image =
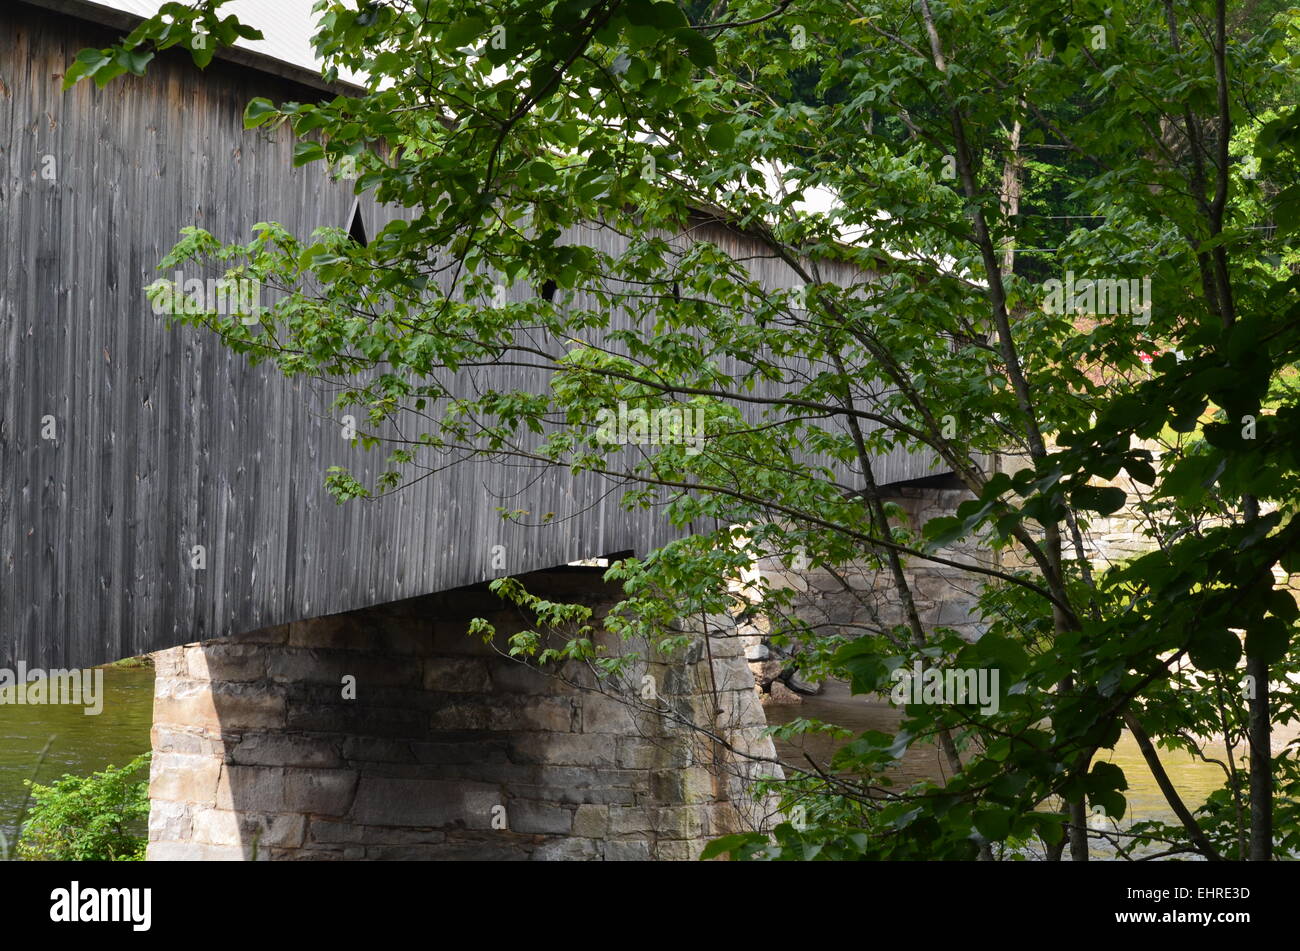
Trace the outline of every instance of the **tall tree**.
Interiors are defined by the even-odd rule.
[[[911,704],[897,734],[864,733],[839,750],[832,774],[793,775],[781,791],[812,820],[716,843],[739,857],[935,858],[1032,852],[1083,860],[1099,834],[1123,852],[1160,843],[1166,852],[1261,859],[1300,843],[1300,817],[1272,791],[1300,783],[1293,751],[1270,758],[1270,723],[1295,716],[1291,695],[1267,684],[1296,670],[1296,601],[1276,580],[1300,567],[1297,546],[1297,213],[1296,19],[1254,14],[1233,25],[1219,2],[741,0],[688,8],[665,0],[402,0],[322,3],[316,48],[329,66],[366,75],[365,91],[320,103],[252,101],[245,123],[293,130],[298,163],[356,161],[359,190],[405,210],[364,246],[340,231],[299,237],[270,222],[236,246],[190,228],[163,265],[214,259],[285,292],[256,325],[220,313],[176,314],[257,361],[347,381],[337,407],[364,410],[369,441],[390,446],[392,466],[374,486],[334,471],[329,484],[341,499],[374,496],[454,456],[599,472],[633,505],[659,505],[676,524],[719,526],[610,569],[627,589],[615,625],[664,639],[681,613],[734,608],[730,580],[757,557],[777,553],[838,571],[874,564],[891,579],[903,624],[828,633],[789,612],[790,592],[761,585],[758,603],[825,673],[850,679],[856,692],[888,691],[893,671],[920,658],[953,669],[997,669],[1003,689],[994,711],[969,703]],[[143,71],[153,47],[188,45],[200,66],[244,29],[213,0],[167,5],[116,48],[81,53],[67,80]],[[909,531],[881,492],[873,461],[899,446],[931,452],[972,495],[954,514]],[[905,568],[924,561],[963,569],[980,585],[988,630],[973,643],[919,618]],[[1128,725],[1179,821],[1143,823],[1120,834],[1088,829],[1088,806],[1123,816],[1124,771],[1097,757]],[[1188,748],[1213,733],[1249,737],[1249,782],[1231,757],[1223,791],[1193,813],[1169,780],[1156,746]],[[609,413],[616,406],[702,414],[701,440],[665,439],[632,450],[610,441]],[[1096,572],[1083,542],[1090,522],[1128,507],[1148,525],[1153,552]],[[949,779],[893,790],[885,776],[909,745],[935,740],[948,752]],[[744,259],[727,228],[759,241],[782,272],[776,286]],[[543,655],[540,633],[516,644],[549,660],[591,657],[582,637]],[[518,390],[479,387],[484,370],[527,370]],[[509,303],[496,290],[519,281],[549,292]],[[950,545],[974,538],[991,557],[951,555]],[[1234,160],[1234,141],[1259,165]]]

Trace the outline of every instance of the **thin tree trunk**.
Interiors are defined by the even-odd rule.
[[[1250,806],[1251,822],[1249,856],[1250,861],[1270,861],[1272,857],[1272,812],[1273,782],[1271,756],[1271,726],[1270,722],[1269,665],[1259,657],[1248,657],[1246,663],[1247,675],[1253,678],[1254,696],[1249,699],[1250,793]]]
[[[1222,857],[1199,826],[1174,787],[1146,731],[1131,711],[1125,710],[1124,722],[1135,739],[1161,791],[1200,852],[1212,861],[1223,861]]]
[[[1089,849],[1087,837],[1087,821],[1088,813],[1085,799],[1080,796],[1077,800],[1067,800],[1068,830],[1068,839],[1072,861],[1085,862],[1089,860]],[[1066,677],[1058,685],[1058,695],[1064,695],[1074,689],[1074,681],[1072,677]],[[1082,768],[1086,770],[1086,762]]]
[[[1246,670],[1254,689],[1248,700],[1249,717],[1248,734],[1250,753],[1249,771],[1251,824],[1249,854],[1249,861],[1271,861],[1273,845],[1272,824],[1273,776],[1271,757],[1271,740],[1269,666],[1262,658],[1247,655]],[[1244,498],[1245,518],[1249,522],[1259,517],[1259,501],[1251,495]]]
[[[1224,739],[1229,781],[1234,801],[1236,817],[1237,859],[1244,861],[1248,859],[1248,827],[1245,804],[1243,800],[1241,778],[1234,753],[1235,748],[1232,727],[1229,721],[1221,675],[1215,675],[1216,704],[1219,715],[1221,728]]]
[[[1049,453],[1036,414],[1030,386],[1024,374],[1013,338],[1005,288],[996,251],[982,208],[976,203],[972,211],[972,223],[975,242],[980,250],[988,285],[991,312],[1008,378],[1025,426],[1030,456],[1036,463],[1044,460]],[[1072,629],[1076,620],[1070,617],[1064,607],[1069,601],[1062,572],[1060,525],[1046,522],[1043,526],[1047,583],[1055,598],[1053,605],[1054,629],[1058,637]],[[969,201],[975,199],[978,193],[971,153],[960,108],[954,105],[949,110],[954,141],[956,165],[963,191]],[[1072,858],[1082,861],[1087,860],[1087,823],[1077,821],[1081,815],[1086,820],[1086,808],[1081,800],[1071,804],[1070,842]],[[919,5],[928,34],[933,60],[937,69],[946,76],[948,67],[928,0],[920,0]],[[1091,756],[1085,756],[1069,768],[1076,774],[1087,771]]]
[[[1009,139],[1007,158],[1004,163],[1001,190],[1001,209],[1004,219],[1009,221],[1015,218],[1019,213],[1022,186],[1021,171],[1023,164],[1019,152],[1022,128],[1020,120],[1016,119],[1013,124]],[[1002,272],[1008,275],[1014,272],[1015,254],[1015,241],[1013,237],[1008,237],[1003,250]]]
[[[846,416],[855,445],[864,482],[864,494],[878,534],[888,538],[890,527],[873,469],[858,420],[851,413]],[[913,644],[918,649],[925,646],[925,633],[899,556],[896,550],[886,548],[885,555],[894,585],[899,595]],[[960,757],[950,733],[945,729],[938,732],[939,745],[953,773],[959,772],[962,767]],[[846,408],[853,410],[853,398],[848,389],[846,372],[842,359],[836,353],[834,357],[838,372],[846,379],[844,396]]]
[[[1222,856],[1218,853],[1185,804],[1170,779],[1146,730],[1129,709],[1123,713],[1124,722],[1133,736],[1152,774],[1170,806],[1183,825],[1192,840],[1209,860],[1222,860]],[[1082,534],[1075,516],[1067,511],[1067,521],[1082,576],[1089,589],[1095,591],[1096,586],[1091,566],[1087,559]],[[1095,621],[1101,621],[1101,613],[1094,597],[1090,599],[1089,608],[1090,614]]]

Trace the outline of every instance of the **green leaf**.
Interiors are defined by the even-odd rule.
[[[692,63],[698,67],[706,69],[716,66],[718,62],[716,50],[712,42],[701,33],[688,28],[676,30],[673,35],[681,47],[685,49],[688,57]]]
[[[532,162],[528,167],[528,173],[530,178],[538,182],[549,185],[554,184],[558,181],[558,177],[555,168],[547,162],[539,159]]]
[[[1292,626],[1279,618],[1270,616],[1260,619],[1248,628],[1245,640],[1245,652],[1247,656],[1259,658],[1270,664],[1276,663],[1285,657],[1291,640]],[[1282,593],[1289,600],[1291,596]]]
[[[976,812],[973,818],[973,824],[980,834],[990,841],[999,841],[1006,838],[1011,828],[1011,815],[1007,810],[999,808],[986,808]]]
[[[1291,233],[1300,228],[1300,184],[1293,184],[1281,191],[1276,197],[1273,210],[1273,218],[1278,230],[1279,236]]]
[[[945,547],[964,536],[966,530],[966,524],[964,520],[953,516],[938,516],[928,520],[923,527],[923,535],[932,546],[938,548]]]
[[[1127,780],[1122,768],[1117,764],[1103,760],[1097,760],[1092,765],[1089,775],[1089,789],[1109,789],[1122,790],[1128,788]]]
[[[1088,799],[1095,806],[1100,806],[1107,815],[1114,819],[1119,819],[1124,816],[1126,809],[1126,800],[1122,793],[1114,790],[1102,790],[1089,794]]]
[[[721,151],[729,150],[734,144],[736,140],[736,134],[733,128],[727,123],[716,123],[710,126],[706,134],[706,143],[712,148]]]
[[[319,160],[324,158],[324,149],[319,143],[310,141],[302,141],[295,144],[293,152],[292,164],[297,168],[310,162]]]
[[[688,19],[675,3],[663,0],[650,4],[650,24],[666,30],[676,29],[688,26]]]
[[[1193,663],[1198,669],[1207,671],[1235,669],[1242,653],[1242,646],[1238,636],[1225,628],[1215,626],[1197,630],[1193,635],[1188,650],[1188,654]]]
[[[1157,477],[1155,469],[1150,462],[1142,459],[1130,459],[1124,463],[1124,468],[1133,480],[1143,485],[1150,486],[1155,485]]]
[[[244,128],[252,128],[260,126],[278,113],[278,109],[269,99],[258,97],[251,100],[245,108],[244,117]]]
[[[987,658],[1009,674],[1016,675],[1026,670],[1029,665],[1029,658],[1023,647],[1014,641],[999,634],[990,631],[983,634],[973,645],[973,651],[978,656]]]
[[[144,75],[147,64],[152,61],[155,55],[152,51],[140,50],[123,51],[126,69],[134,75],[140,76]]]
[[[560,122],[554,128],[554,133],[557,140],[562,144],[571,148],[576,148],[580,140],[580,127],[578,123],[574,121]]]
[[[97,87],[103,88],[113,79],[127,72],[127,67],[115,59],[114,61],[100,67],[95,71],[93,79]]]
[[[1109,515],[1123,508],[1127,500],[1127,495],[1123,489],[1112,486],[1103,487],[1088,485],[1077,485],[1071,492],[1071,500],[1076,508],[1091,511],[1095,511],[1104,516]]]
[[[483,36],[488,31],[488,22],[480,16],[470,16],[455,21],[448,26],[441,38],[444,44],[451,49],[458,49],[468,46],[475,40]]]
[[[194,39],[201,39],[201,45],[194,45],[194,40],[191,40],[190,49],[193,62],[201,69],[205,69],[211,62],[215,55],[217,43],[216,37],[210,35],[196,34]]]
[[[1112,818],[1122,818],[1126,808],[1126,801],[1121,791],[1128,788],[1127,780],[1122,768],[1115,764],[1104,760],[1094,762],[1085,782],[1088,798],[1093,805],[1099,806]]]
[[[720,837],[709,842],[701,852],[700,860],[709,860],[723,855],[762,845],[767,839],[759,833],[739,833]]]

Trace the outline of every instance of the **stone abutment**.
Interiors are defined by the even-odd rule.
[[[642,657],[623,690],[612,690],[585,665],[569,661],[556,676],[507,656],[505,638],[530,626],[520,611],[478,586],[169,649],[157,654],[148,858],[212,860],[489,859],[692,859],[712,836],[770,824],[771,801],[754,796],[754,780],[775,770],[773,746],[732,619],[707,618],[709,648],[668,657],[600,631],[596,642],[613,654],[632,649]],[[598,570],[570,568],[524,576],[529,591],[555,600],[582,601],[601,616],[619,597]],[[489,644],[467,634],[470,617],[491,620],[499,635]]]

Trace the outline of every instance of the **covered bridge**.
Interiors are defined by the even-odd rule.
[[[274,34],[259,48],[226,52],[201,73],[183,56],[160,55],[144,77],[60,90],[64,70],[82,48],[108,46],[153,3],[16,0],[0,8],[0,642],[0,667],[83,667],[159,650],[151,857],[685,857],[701,837],[735,824],[735,794],[715,767],[731,753],[686,749],[677,726],[572,684],[545,683],[465,638],[462,618],[493,607],[473,585],[504,574],[547,572],[537,582],[603,604],[614,596],[594,575],[560,565],[666,543],[673,531],[651,510],[624,511],[615,495],[562,471],[538,475],[463,465],[375,503],[337,506],[322,487],[326,467],[340,463],[363,472],[376,463],[344,439],[311,386],[246,362],[197,330],[169,330],[143,293],[182,227],[199,224],[223,240],[243,238],[257,221],[277,220],[296,233],[351,224],[352,183],[291,165],[292,135],[242,128],[242,108],[254,96],[303,100],[335,93]],[[760,748],[762,719],[739,649],[718,648],[712,673],[729,693],[728,723]],[[899,453],[879,461],[879,482],[900,483],[933,475],[930,456]],[[703,680],[669,663],[658,674],[706,717],[724,706],[699,694]],[[511,507],[558,514],[546,527],[505,523],[496,511],[504,498]],[[353,676],[357,695],[341,698],[339,683]]]

